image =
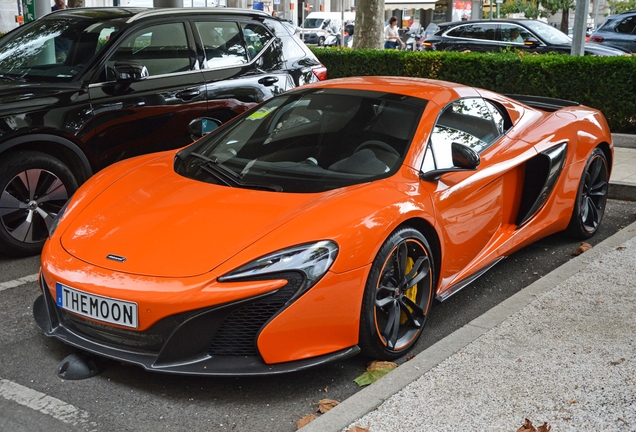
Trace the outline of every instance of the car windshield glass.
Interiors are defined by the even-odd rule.
[[[313,18],[309,19],[310,18],[306,19],[305,20],[303,24],[303,28],[312,29],[321,28],[321,27],[323,23],[324,19],[320,18]]]
[[[116,22],[102,22],[84,18],[80,19],[55,17],[53,13],[52,16],[43,18],[32,24],[28,24],[14,31],[0,39],[0,75],[14,79],[42,82],[50,82],[71,81],[82,69],[109,41],[112,34],[119,30],[120,24]]]
[[[571,38],[556,28],[541,22],[537,21],[523,21],[526,26],[543,40],[552,44],[571,44]]]
[[[175,162],[176,171],[180,174],[197,180],[234,187],[289,192],[320,192],[391,176],[401,166],[426,104],[425,100],[407,96],[377,92],[337,89],[305,89],[273,98],[180,152]],[[229,169],[236,175],[228,174]]]

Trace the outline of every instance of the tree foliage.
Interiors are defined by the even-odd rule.
[[[608,4],[610,9],[610,14],[619,14],[636,9],[636,0],[609,0]]]

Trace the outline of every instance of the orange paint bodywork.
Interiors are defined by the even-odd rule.
[[[52,238],[47,243],[42,254],[42,275],[53,296],[56,282],[98,295],[136,302],[139,308],[139,331],[147,330],[162,319],[186,311],[233,303],[279,289],[286,281],[219,282],[218,278],[260,257],[292,246],[329,239],[338,245],[338,256],[329,271],[317,284],[292,302],[265,325],[257,339],[258,352],[266,364],[283,363],[323,355],[357,345],[362,297],[371,264],[383,242],[399,226],[410,225],[426,231],[436,261],[438,295],[527,244],[567,227],[585,163],[593,149],[603,145],[611,165],[612,151],[611,136],[601,114],[581,106],[561,109],[557,113],[543,112],[494,93],[445,82],[400,78],[361,77],[317,83],[303,87],[363,89],[414,96],[429,100],[401,169],[389,178],[321,193],[278,193],[227,187],[193,181],[176,174],[172,168],[175,151],[153,154],[116,164],[95,176],[79,190]],[[514,126],[480,155],[481,163],[476,171],[448,173],[436,181],[423,181],[419,176],[428,139],[439,112],[453,100],[478,95],[504,105]],[[516,226],[528,160],[560,143],[567,143],[567,159],[551,195],[533,217],[521,226]],[[126,257],[125,263],[105,259],[109,253]]]

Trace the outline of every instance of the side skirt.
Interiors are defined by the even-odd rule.
[[[485,267],[481,269],[469,276],[463,279],[457,283],[451,286],[436,296],[436,300],[442,302],[444,301],[473,282],[489,270],[506,257],[500,257]]]

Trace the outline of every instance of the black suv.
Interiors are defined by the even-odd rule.
[[[623,49],[636,54],[636,10],[621,14],[607,17],[606,21],[598,30],[591,35],[590,41],[606,45]]]
[[[79,185],[100,169],[119,160],[140,154],[185,146],[192,141],[190,124],[194,118],[210,117],[223,123],[262,101],[296,86],[326,78],[326,69],[296,35],[294,26],[258,11],[220,8],[139,9],[138,8],[70,8],[52,13],[12,31],[0,38],[0,252],[15,256],[25,256],[39,253],[55,216]]]
[[[510,20],[499,19],[495,20],[484,20],[462,21],[439,24],[433,35],[426,37],[422,45],[424,51],[438,50],[447,51],[495,52],[511,48],[530,52],[545,53],[553,52],[563,54],[570,54],[572,43],[571,38],[552,26],[536,20]],[[585,54],[605,56],[624,55],[625,51],[592,43],[585,43]]]

